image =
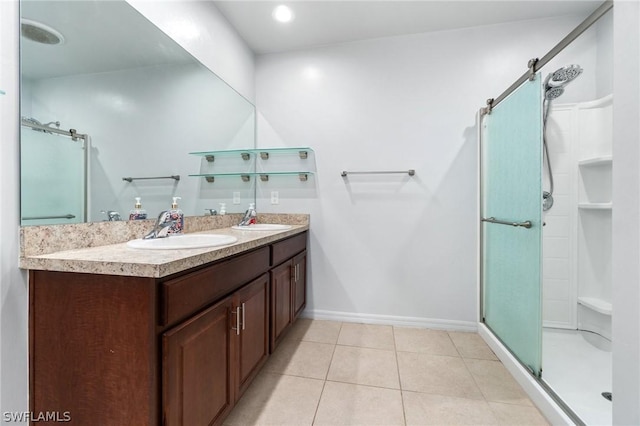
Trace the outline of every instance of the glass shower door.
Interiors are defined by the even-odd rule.
[[[484,116],[482,126],[481,165],[481,211],[482,219],[481,232],[482,250],[481,254],[482,282],[483,321],[492,331],[531,372],[539,377],[541,373],[541,258],[542,224],[542,88],[539,73],[534,81],[527,81],[495,107],[490,114]]]
[[[86,201],[86,166],[85,143],[82,139],[74,141],[69,137],[39,131],[35,131],[28,127],[22,126],[21,134],[21,225],[35,225],[80,223],[85,221]]]

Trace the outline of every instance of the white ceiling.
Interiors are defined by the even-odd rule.
[[[68,75],[111,71],[169,63],[195,62],[194,58],[186,52],[175,42],[124,1],[29,1],[21,2],[21,17],[45,24],[59,31],[66,38],[62,45],[43,45],[21,37],[22,76],[35,79]]]
[[[586,16],[600,5],[603,0],[571,0],[567,1],[545,0],[530,1],[508,0],[476,1],[458,0],[418,0],[408,1],[398,0],[348,1],[330,0],[318,1],[296,0],[270,1],[217,0],[213,2],[253,50],[258,54],[279,52],[316,46],[398,35],[457,29],[461,28],[568,15]],[[294,11],[295,19],[287,24],[278,23],[271,18],[272,11],[278,4],[286,4]]]

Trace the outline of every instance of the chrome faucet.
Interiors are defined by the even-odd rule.
[[[206,215],[210,215],[212,216],[217,215],[217,211],[214,209],[204,209],[205,211],[205,217]]]
[[[145,239],[149,239],[164,238],[169,236],[169,231],[172,225],[173,225],[177,222],[174,220],[169,220],[169,215],[168,211],[162,211],[159,215],[153,229],[149,233],[142,238]]]
[[[239,226],[248,226],[256,222],[257,213],[255,209],[255,205],[254,203],[250,203],[249,209],[245,212],[245,214],[243,218],[238,225]]]
[[[119,212],[110,210],[106,211],[102,210],[101,213],[106,214],[108,219],[108,221],[120,221],[121,219]]]

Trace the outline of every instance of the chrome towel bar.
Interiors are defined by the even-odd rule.
[[[160,179],[173,179],[177,181],[181,180],[180,179],[180,175],[173,175],[169,176],[151,177],[123,177],[122,180],[125,181],[131,182],[134,180],[139,180]]]
[[[69,214],[65,214],[67,215],[49,216],[40,216],[26,217],[22,217],[22,220],[31,220],[52,219],[72,219],[76,217],[75,215]]]
[[[415,174],[415,170],[413,169],[408,169],[410,170],[400,171],[342,171],[341,176],[345,177],[349,174],[407,174],[410,176],[414,176]]]
[[[481,221],[484,222],[506,225],[517,227],[523,227],[528,229],[532,227],[533,226],[531,221],[517,222],[512,222],[508,221],[498,220],[493,217],[488,217],[490,218],[481,218]]]

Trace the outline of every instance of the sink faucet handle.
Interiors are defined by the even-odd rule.
[[[205,208],[205,215],[217,215],[217,211],[215,209],[211,209]]]
[[[111,210],[106,211],[102,210],[101,209],[101,213],[106,214],[108,219],[106,220],[111,221],[120,221],[121,219],[119,212]]]

